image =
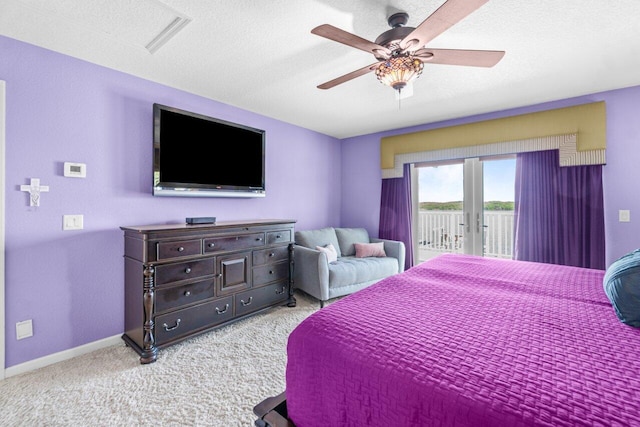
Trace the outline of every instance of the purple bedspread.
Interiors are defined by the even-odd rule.
[[[286,387],[288,416],[299,427],[322,426],[474,426],[640,426],[640,330],[621,324],[602,289],[603,271],[528,262],[501,260],[461,255],[442,255],[340,300],[313,314],[299,325],[289,336]]]

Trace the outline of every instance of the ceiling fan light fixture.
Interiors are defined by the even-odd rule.
[[[420,76],[423,70],[424,66],[423,62],[419,59],[410,54],[403,54],[394,56],[383,62],[376,68],[375,73],[378,80],[382,83],[391,87],[396,90],[400,91],[410,82]]]

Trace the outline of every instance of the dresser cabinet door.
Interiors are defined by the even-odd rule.
[[[243,252],[217,257],[217,270],[220,275],[218,283],[218,295],[225,295],[251,287],[251,252]]]

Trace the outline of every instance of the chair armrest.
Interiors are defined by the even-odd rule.
[[[384,250],[388,257],[392,257],[397,259],[398,263],[398,272],[403,272],[405,268],[405,260],[406,254],[404,242],[391,240],[375,238],[371,238],[370,241],[374,243],[384,242]]]
[[[294,287],[302,290],[316,298],[325,301],[329,299],[329,271],[328,260],[326,254],[317,250],[298,245],[294,245]]]

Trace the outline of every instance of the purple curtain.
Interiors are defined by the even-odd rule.
[[[382,179],[381,200],[379,230],[379,237],[385,239],[395,240],[404,242],[406,251],[405,266],[405,270],[413,266],[413,248],[411,226],[412,221],[411,196],[411,187],[410,164],[404,164],[403,177],[399,178]]]
[[[604,209],[601,165],[585,166],[559,167],[559,150],[519,153],[516,162],[514,237],[514,259],[599,269],[605,269]]]

